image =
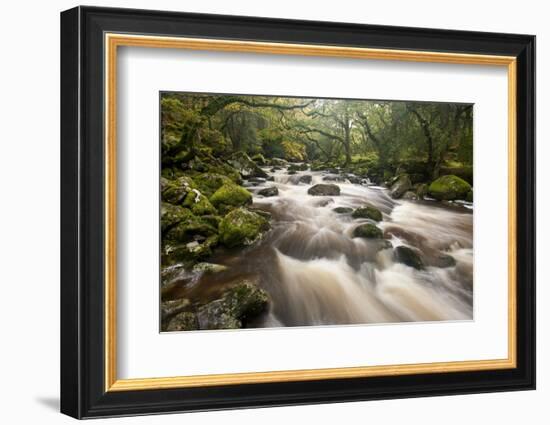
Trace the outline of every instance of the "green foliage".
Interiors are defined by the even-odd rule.
[[[306,150],[304,145],[297,142],[286,140],[281,143],[283,149],[284,155],[284,159],[291,161],[304,161],[306,158]]]

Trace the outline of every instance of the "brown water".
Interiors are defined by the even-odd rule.
[[[228,266],[228,271],[207,275],[189,275],[173,286],[169,296],[204,300],[215,299],[229,283],[244,277],[255,279],[271,295],[270,311],[248,326],[265,327],[374,323],[414,321],[465,320],[473,318],[473,271],[472,214],[469,205],[455,207],[443,206],[433,201],[394,201],[388,195],[386,189],[366,184],[353,184],[346,180],[335,182],[341,189],[341,196],[315,197],[307,194],[308,188],[330,176],[326,173],[306,171],[291,176],[282,170],[270,174],[276,179],[249,188],[254,192],[264,187],[275,186],[279,189],[279,196],[266,198],[254,195],[254,206],[272,213],[272,229],[261,242],[245,250],[221,251],[208,261]],[[394,262],[392,249],[379,250],[379,242],[351,237],[354,228],[367,219],[352,219],[350,215],[337,214],[331,210],[339,206],[356,208],[367,203],[376,207],[383,212],[383,221],[377,224],[394,246],[407,245],[421,250],[427,267],[422,271]],[[444,268],[437,267],[441,253],[453,256],[456,266]],[[312,175],[312,184],[298,183],[300,175]]]

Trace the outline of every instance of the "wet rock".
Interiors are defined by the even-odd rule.
[[[219,273],[228,269],[228,267],[220,264],[217,264],[205,262],[200,262],[193,266],[193,272],[197,273],[212,274]]]
[[[382,250],[389,249],[393,248],[393,247],[392,243],[388,240],[384,239],[378,241],[378,250]]]
[[[364,179],[355,175],[352,174],[349,174],[345,175],[345,177],[350,183],[355,184],[363,184],[363,181]]]
[[[398,199],[402,197],[411,187],[411,182],[408,175],[404,174],[395,178],[391,184],[390,192],[390,196],[394,199]]]
[[[273,167],[269,170],[274,173],[274,172],[282,170],[282,168],[278,167]]]
[[[472,189],[468,183],[459,177],[452,175],[446,175],[437,179],[430,184],[428,191],[430,196],[438,200],[465,200],[468,194]]]
[[[453,267],[456,265],[456,261],[452,256],[445,254],[439,254],[435,257],[434,261],[434,265],[437,267],[444,268]]]
[[[234,208],[251,204],[252,202],[252,194],[247,190],[240,186],[233,184],[224,184],[211,196],[210,201],[214,207],[216,207],[221,213],[225,213]]]
[[[418,198],[415,192],[408,190],[410,191],[407,191],[403,194],[402,199],[409,200],[418,200]]]
[[[218,242],[218,235],[213,234],[201,242],[195,241],[184,243],[173,242],[171,241],[164,245],[161,259],[162,263],[168,265],[180,262],[182,262],[188,265],[209,257],[212,253],[212,248],[216,246]]]
[[[356,209],[353,211],[352,216],[354,218],[365,218],[373,220],[378,222],[382,220],[382,213],[377,208],[370,206],[365,206]]]
[[[291,170],[286,173],[289,175],[296,175],[297,173],[297,171],[295,170]]]
[[[227,162],[239,172],[243,178],[252,177],[259,177],[266,178],[268,174],[260,168],[246,153],[242,152],[236,152],[229,158]]]
[[[184,331],[199,330],[199,323],[195,314],[195,313],[188,311],[184,311],[172,317],[169,321],[164,331]]]
[[[221,221],[219,227],[219,231],[220,241],[226,246],[230,248],[240,246],[247,246],[252,244],[262,236],[262,233],[269,229],[269,222],[263,217],[256,213],[243,208],[238,208],[228,213]]]
[[[354,229],[353,233],[353,237],[357,237],[371,239],[381,239],[383,235],[382,230],[375,225],[370,223],[366,223],[358,226]]]
[[[348,207],[337,207],[333,209],[333,213],[334,212],[338,214],[349,214],[353,212],[353,209]]]
[[[323,199],[319,201],[315,204],[315,206],[320,207],[325,207],[330,204],[334,203],[334,200],[330,198],[326,198],[328,199]]]
[[[269,299],[267,293],[249,280],[243,280],[240,283],[226,291],[221,298],[213,301],[200,308],[197,312],[198,325],[200,329],[239,329],[246,325],[247,322],[255,318],[267,310],[269,303]]]
[[[274,176],[269,176],[267,179],[267,181],[275,181],[275,180]]]
[[[254,178],[247,179],[248,184],[249,183],[255,184],[262,184],[266,182],[266,178],[252,177]]]
[[[308,194],[314,196],[340,196],[340,189],[338,185],[332,184],[317,184],[308,189]]]
[[[312,180],[312,176],[310,175],[303,175],[299,177],[298,182],[301,183],[307,184],[311,184]]]
[[[424,263],[421,257],[417,251],[411,248],[404,246],[399,246],[394,249],[394,261],[401,263],[414,268],[421,271],[424,267]]]
[[[268,187],[260,190],[258,192],[259,195],[266,197],[270,197],[277,196],[279,192],[277,187],[273,186],[272,187]]]

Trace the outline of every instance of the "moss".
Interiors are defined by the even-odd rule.
[[[199,215],[207,215],[216,214],[217,211],[210,202],[206,196],[196,189],[194,189],[188,193],[183,203],[183,205],[191,210],[194,214]]]
[[[209,197],[225,184],[229,184],[234,183],[231,178],[221,174],[213,173],[204,173],[197,176],[194,179],[196,186],[200,191],[202,193]]]
[[[169,242],[184,243],[191,242],[196,240],[196,236],[207,237],[217,233],[216,228],[208,221],[196,216],[189,211],[185,216],[185,218],[167,230],[163,237],[163,241]]]
[[[164,330],[167,331],[180,331],[199,330],[199,324],[195,313],[189,311],[185,311],[176,315],[169,320]]]
[[[186,176],[181,176],[174,180],[166,180],[162,182],[163,189],[161,196],[162,201],[167,202],[173,204],[180,204],[191,190],[196,188],[194,181],[190,177]]]
[[[264,156],[260,153],[254,155],[250,158],[257,164],[262,165],[262,166],[267,164],[267,162]]]
[[[252,203],[252,195],[248,190],[234,184],[224,184],[210,197],[210,201],[214,207],[218,209],[222,213],[226,213],[232,209]]]
[[[176,225],[181,222],[189,219],[192,215],[191,211],[185,208],[167,203],[162,202],[161,205],[161,231],[163,234]]]
[[[232,211],[225,216],[220,223],[219,230],[220,241],[228,247],[245,246],[250,245],[256,241],[261,235],[265,231],[269,229],[269,223],[265,218],[258,214],[250,211],[244,208],[239,208]]]
[[[461,178],[454,175],[446,175],[437,179],[430,184],[428,191],[429,195],[434,198],[440,200],[447,200],[466,199],[467,195],[471,190],[471,186]]]
[[[469,202],[473,202],[473,190],[470,190],[467,195],[466,197],[466,201]]]
[[[359,226],[354,229],[353,233],[353,237],[357,237],[371,239],[381,239],[383,235],[382,230],[375,225],[370,223],[366,223]]]
[[[163,266],[166,266],[180,262],[184,263],[185,267],[190,267],[198,261],[202,260],[212,255],[212,248],[218,244],[218,235],[213,234],[201,242],[195,241],[184,243],[168,242],[164,245],[161,260]]]
[[[360,207],[353,211],[352,216],[354,218],[367,218],[378,222],[382,220],[382,213],[377,208],[370,206],[366,206],[364,207]]]

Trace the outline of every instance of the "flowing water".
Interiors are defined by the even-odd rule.
[[[178,295],[215,299],[226,284],[244,277],[256,280],[271,296],[270,311],[247,327],[267,327],[451,320],[473,319],[473,224],[471,206],[445,206],[433,201],[392,200],[385,189],[363,182],[355,184],[326,172],[303,171],[290,176],[285,169],[273,172],[266,170],[274,180],[248,186],[253,193],[265,187],[277,186],[279,196],[263,197],[255,194],[253,207],[272,213],[272,229],[261,242],[245,250],[222,251],[208,261],[228,266],[228,270],[220,273],[194,276],[181,287]],[[381,249],[380,241],[352,237],[353,229],[369,219],[353,219],[350,214],[337,214],[332,210],[337,207],[358,208],[367,204],[377,207],[383,214],[383,220],[377,224],[394,246],[405,245],[420,250],[427,266],[421,271],[394,261],[392,248]],[[306,191],[316,183],[336,183],[342,191],[340,196],[310,196]],[[454,257],[455,266],[442,267],[441,259],[445,255]],[[300,176],[313,176],[310,184],[300,183]]]

